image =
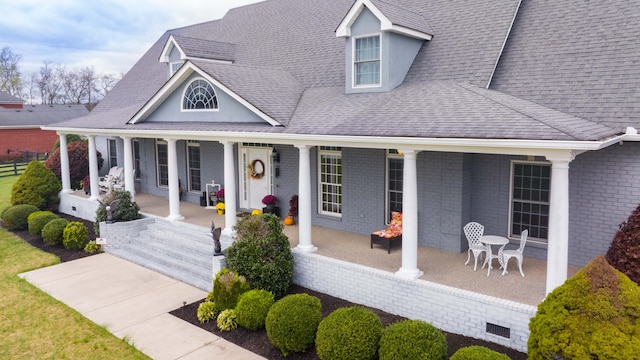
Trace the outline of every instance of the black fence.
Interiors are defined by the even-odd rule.
[[[4,177],[15,176],[20,175],[25,170],[29,163],[34,160],[39,161],[44,161],[48,157],[49,153],[45,152],[46,153],[23,151],[20,159],[12,160],[8,161],[0,162],[0,177]]]

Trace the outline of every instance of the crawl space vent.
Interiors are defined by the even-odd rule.
[[[486,332],[492,334],[506,338],[510,338],[510,328],[505,327],[494,324],[487,322],[486,325]]]

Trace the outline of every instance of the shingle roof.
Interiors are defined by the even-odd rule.
[[[640,4],[636,1],[598,1],[565,0],[561,1],[523,1],[516,21],[491,85],[492,89],[515,95],[552,108],[623,130],[627,126],[640,127],[640,21]]]
[[[371,0],[371,3],[381,11],[392,23],[411,29],[432,35],[434,34],[434,31],[429,24],[423,15],[406,8],[401,7],[382,0]]]
[[[207,59],[227,61],[234,61],[235,45],[233,44],[210,40],[205,40],[182,36],[176,35],[172,35],[178,45],[185,53],[188,58]]]
[[[19,126],[31,127],[43,125],[47,125],[87,115],[89,112],[84,105],[27,105],[20,109],[8,109],[0,108],[0,127],[21,127]]]
[[[0,91],[0,104],[23,104],[23,100],[19,98],[9,94],[3,91]]]
[[[479,138],[561,140],[597,140],[616,134],[611,128],[494,91],[463,84],[448,82],[430,82],[426,84],[412,83],[401,85],[391,95],[382,93],[370,93],[346,95],[341,88],[317,88],[306,91],[286,131],[294,133],[336,135],[352,135],[366,129],[365,134],[372,136],[425,137],[442,138]],[[421,100],[416,101],[416,93]]]
[[[372,0],[385,15],[406,26],[428,23],[435,35],[420,50],[402,85],[389,92],[370,94],[345,94],[345,42],[333,32],[352,5],[354,0],[329,0],[325,2],[306,0],[271,0],[230,10],[223,19],[168,31],[151,48],[90,115],[61,125],[95,128],[178,129],[257,131],[336,135],[453,137],[548,140],[599,140],[617,132],[604,125],[636,116],[640,100],[631,105],[629,99],[636,99],[638,87],[624,88],[626,83],[634,84],[639,79],[629,58],[638,58],[640,32],[633,23],[624,25],[632,34],[619,36],[635,45],[632,49],[609,36],[610,41],[631,55],[619,55],[613,71],[617,88],[607,83],[606,62],[589,43],[599,33],[592,28],[609,29],[610,20],[622,20],[621,13],[604,11],[595,23],[587,10],[581,10],[582,20],[563,9],[562,15],[552,15],[555,8],[581,8],[582,0],[558,4],[532,0],[523,2],[511,36],[494,77],[493,91],[484,89],[491,77],[518,5],[518,0],[487,1],[483,0]],[[284,125],[285,129],[256,125],[215,124],[215,129],[206,124],[176,123],[124,125],[167,81],[167,66],[158,62],[159,55],[170,33],[194,54],[213,51],[212,44],[234,44],[234,63],[230,65],[193,61],[199,68]],[[563,15],[575,23],[567,27],[575,33],[560,35],[553,43],[548,37],[563,33]],[[576,39],[583,27],[587,38],[575,45],[565,43]],[[585,7],[616,7],[607,1]],[[600,96],[595,106],[587,101],[593,94]],[[580,47],[585,48],[591,60],[584,60]],[[616,114],[615,105],[622,105],[624,115]],[[597,70],[588,68],[584,64],[598,64]],[[622,99],[616,94],[625,92],[629,95]],[[595,71],[602,79],[588,75]],[[626,8],[630,15],[637,10]],[[593,81],[581,84],[582,78]]]

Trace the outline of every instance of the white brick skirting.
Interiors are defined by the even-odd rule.
[[[60,199],[59,212],[67,214],[86,220],[95,221],[96,213],[100,205],[98,201],[89,200],[88,198],[84,198],[70,193],[61,193],[59,195]]]
[[[529,334],[528,326],[530,318],[536,314],[536,307],[421,280],[407,280],[397,277],[392,273],[315,254],[302,252],[292,249],[295,258],[294,273],[294,283],[307,288],[391,313],[413,319],[422,319],[445,331],[497,343],[526,353]],[[508,337],[496,335],[487,332],[487,324],[491,327],[508,331]]]

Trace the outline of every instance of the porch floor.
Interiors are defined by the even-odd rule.
[[[534,306],[538,305],[545,298],[546,268],[546,261],[525,257],[523,264],[524,278],[519,273],[516,260],[512,259],[509,264],[509,272],[503,277],[496,260],[491,275],[487,277],[487,269],[482,269],[479,263],[477,271],[473,272],[473,257],[467,266],[463,265],[467,258],[467,253],[452,253],[424,246],[418,246],[418,268],[425,273],[420,279],[436,283]],[[318,248],[317,254],[390,272],[396,272],[402,265],[402,253],[400,245],[391,249],[388,255],[386,249],[376,245],[371,250],[369,235],[356,234],[317,226],[312,226],[312,243]],[[212,219],[218,227],[225,227],[224,215],[218,215],[215,209],[202,207],[198,204],[182,201],[180,205],[180,214],[185,217],[184,222],[209,228]],[[169,207],[167,199],[154,195],[138,193],[135,200],[143,213],[163,217],[169,216]],[[298,245],[298,225],[283,227],[293,248]],[[568,270],[569,278],[580,269],[576,266],[570,266]]]

